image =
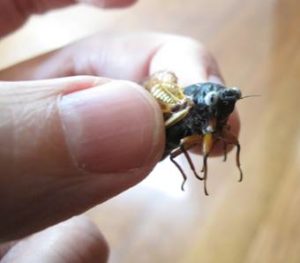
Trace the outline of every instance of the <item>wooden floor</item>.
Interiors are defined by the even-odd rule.
[[[241,87],[244,94],[261,94],[261,97],[240,101],[238,107],[242,123],[242,129],[240,139],[242,147],[242,164],[245,176],[244,183],[237,183],[238,172],[235,167],[233,153],[226,164],[220,158],[209,160],[210,176],[208,184],[211,196],[204,197],[202,184],[190,176],[186,192],[180,192],[181,178],[175,168],[169,163],[163,163],[141,184],[101,206],[89,211],[89,215],[99,226],[109,241],[112,250],[110,263],[164,263],[168,262],[189,263],[238,263],[242,262],[253,263],[261,262],[284,263],[300,262],[300,14],[300,2],[296,0],[185,0],[153,0],[142,1],[129,10],[104,12],[88,8],[77,8],[48,15],[42,19],[35,18],[21,31],[0,43],[1,67],[65,44],[73,40],[100,30],[141,31],[145,30],[178,33],[191,36],[205,43],[217,57],[228,84]],[[49,29],[44,37],[45,27]],[[79,15],[85,19],[76,19]],[[65,27],[58,26],[63,22]]]

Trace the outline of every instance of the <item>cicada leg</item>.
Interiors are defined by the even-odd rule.
[[[178,162],[175,161],[175,158],[182,153],[182,152],[181,148],[177,148],[173,150],[170,154],[170,159],[173,164],[177,167],[181,174],[183,178],[183,181],[181,186],[181,190],[184,191],[184,186],[187,179],[187,177],[185,173],[181,167],[178,163]]]
[[[242,182],[243,178],[243,172],[241,168],[240,161],[240,152],[241,148],[239,143],[236,144],[237,149],[236,156],[236,164],[238,168],[240,173],[240,177],[238,181],[241,182]]]
[[[208,154],[205,154],[203,157],[203,167],[201,171],[203,172],[204,176],[203,175],[204,181],[204,191],[205,195],[209,195],[207,189],[207,171],[208,173],[207,164]]]
[[[180,171],[184,179],[181,189],[184,190],[184,185],[187,179],[186,175],[183,170],[180,166],[175,160],[175,158],[179,155],[183,153],[185,156],[192,171],[197,179],[202,180],[205,178],[200,176],[199,176],[196,171],[195,167],[187,150],[191,148],[196,145],[202,144],[202,137],[198,135],[193,135],[185,138],[181,140],[180,145],[179,147],[173,150],[170,154],[170,159]]]
[[[203,136],[202,150],[203,152],[203,166],[201,172],[203,172],[204,186],[204,191],[206,195],[208,195],[207,186],[207,175],[208,171],[207,160],[212,150],[215,143],[215,139],[212,133],[208,133]]]
[[[197,145],[202,144],[202,136],[197,135],[193,135],[184,138],[181,140],[180,147],[182,152],[185,156],[188,162],[190,167],[194,174],[197,179],[201,180],[205,179],[204,178],[197,174],[195,167],[187,150]]]
[[[190,156],[188,152],[182,144],[180,147],[180,148],[182,152],[185,156],[191,169],[193,172],[196,178],[200,180],[204,180],[202,179],[204,178],[199,175],[198,174],[196,171],[195,167]]]
[[[236,154],[236,164],[239,170],[240,176],[238,181],[241,182],[243,179],[243,173],[241,168],[240,159],[240,152],[241,148],[238,140],[231,132],[224,130],[223,130],[221,134],[218,138],[219,139],[223,141],[226,145],[230,144],[235,145],[237,149]]]

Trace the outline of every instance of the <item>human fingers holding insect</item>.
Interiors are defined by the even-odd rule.
[[[84,76],[35,81],[0,82],[0,164],[1,168],[0,181],[0,211],[1,215],[0,228],[1,242],[18,239],[79,214],[136,184],[147,175],[158,161],[163,150],[163,127],[159,108],[144,89],[131,82],[123,81],[115,81],[103,78]],[[75,262],[74,258],[81,257],[83,262],[94,262],[88,260],[93,254],[95,262],[103,262],[98,258],[103,258],[105,247],[101,235],[91,223],[84,219],[72,220],[48,229],[22,242],[11,252],[14,258],[33,247],[42,248],[43,253],[26,253],[29,262],[46,262],[43,257],[69,259],[62,262]],[[75,249],[78,244],[82,244],[79,248]],[[100,253],[94,253],[96,249]]]
[[[104,201],[137,183],[144,178],[161,158],[165,145],[164,122],[158,104],[142,86],[133,83],[142,83],[153,73],[166,69],[175,72],[182,86],[209,80],[220,81],[221,77],[215,62],[211,55],[196,41],[184,37],[156,34],[127,34],[123,35],[99,34],[7,69],[0,72],[0,79],[16,82],[2,83],[1,96],[1,118],[6,120],[0,128],[1,148],[0,162],[4,170],[1,176],[1,210],[6,215],[13,215],[14,221],[9,216],[3,217],[0,228],[2,237],[6,240],[18,238],[59,222]],[[236,128],[232,131],[237,135],[239,124],[237,116],[233,114],[229,124]],[[106,78],[87,77],[62,78],[76,75],[98,75]],[[34,80],[54,78],[62,79],[42,81],[19,82],[19,80]],[[111,79],[125,79],[133,82],[115,81]]]
[[[222,84],[224,82],[216,61],[210,52],[199,42],[189,38],[180,36],[153,33],[133,34],[122,34],[100,33],[79,41],[73,44],[11,67],[0,72],[0,78],[3,77],[8,80],[27,80],[51,78],[79,75],[92,75],[103,76],[114,79],[123,79],[132,81],[142,85],[149,76],[164,69],[175,73],[181,86],[184,87],[197,83],[210,81],[216,83]],[[229,123],[233,134],[238,135],[240,125],[238,116],[236,110],[229,117]],[[219,144],[214,150],[213,154],[219,155],[223,153],[223,148]]]
[[[37,58],[28,62],[22,63],[3,72],[8,79],[39,79],[82,74],[89,74],[109,77],[115,79],[127,79],[142,84],[151,75],[162,70],[167,70],[175,73],[181,87],[185,87],[197,83],[205,82],[209,81],[221,84],[223,80],[217,64],[214,58],[203,45],[196,41],[189,38],[178,36],[162,34],[117,34],[117,35],[102,33],[104,34],[98,34]],[[228,123],[233,134],[237,137],[239,130],[239,120],[236,110],[229,117]],[[211,156],[223,154],[224,148],[223,143],[218,143],[211,152]],[[193,151],[199,152],[199,148],[196,147]],[[232,147],[232,145],[228,145],[228,152]]]

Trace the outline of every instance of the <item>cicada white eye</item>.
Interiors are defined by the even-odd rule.
[[[210,92],[209,92],[205,95],[204,100],[205,104],[209,106],[211,106],[215,105],[218,101],[219,97],[218,92],[212,91]]]

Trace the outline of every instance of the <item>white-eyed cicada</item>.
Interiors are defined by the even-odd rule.
[[[184,154],[192,171],[197,178],[204,181],[204,193],[208,195],[206,183],[208,170],[207,165],[207,159],[217,141],[221,141],[224,146],[224,160],[226,160],[227,149],[227,145],[232,144],[237,147],[236,158],[236,163],[240,173],[240,177],[239,181],[242,181],[243,174],[240,165],[239,154],[240,156],[240,145],[237,138],[229,132],[228,117],[233,111],[237,100],[241,99],[241,91],[237,88],[228,88],[220,84],[209,82],[195,84],[182,88],[178,83],[177,77],[174,73],[167,71],[161,71],[152,75],[146,82],[144,86],[149,91],[159,104],[164,117],[166,129],[166,144],[163,159],[169,155],[171,160],[180,171],[184,179],[181,187],[183,191],[187,176],[175,159],[180,154]],[[201,145],[203,156],[203,166],[201,171],[203,175],[198,174],[188,152],[188,150],[197,145]]]

